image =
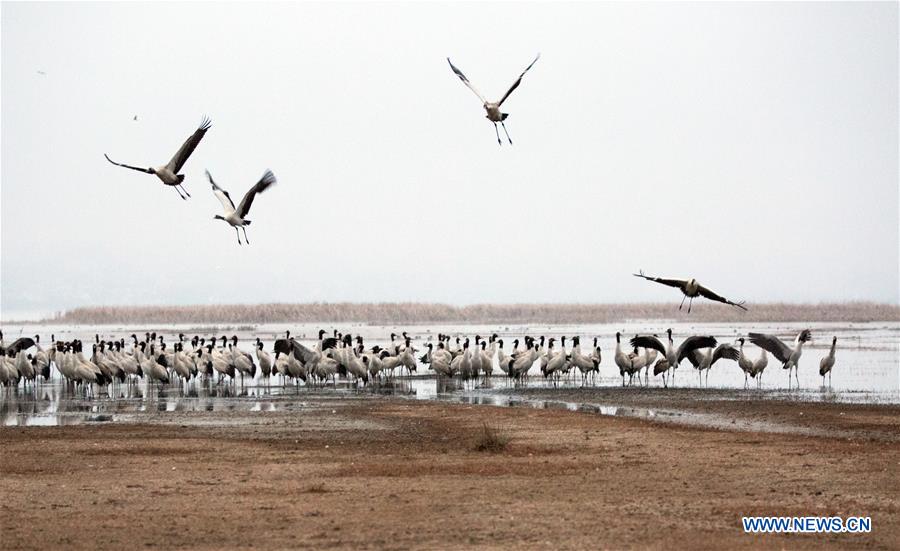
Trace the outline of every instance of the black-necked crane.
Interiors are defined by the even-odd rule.
[[[760,355],[756,360],[752,360],[744,354],[743,347],[745,343],[745,339],[741,337],[736,341],[740,343],[739,353],[740,355],[738,362],[739,366],[745,373],[745,389],[747,386],[747,375],[752,378],[756,379],[758,388],[760,387],[762,374],[768,364],[768,358],[766,349],[760,349]]]
[[[243,229],[245,241],[249,244],[246,232],[246,226],[252,222],[245,218],[248,213],[256,195],[265,191],[272,185],[276,183],[276,178],[270,170],[266,170],[261,179],[252,187],[246,193],[237,208],[227,192],[216,184],[207,169],[206,174],[212,186],[212,190],[223,206],[226,215],[215,215],[214,219],[223,220],[235,228],[239,245],[241,244],[238,228]]]
[[[653,372],[654,376],[663,375],[664,387],[667,387],[667,383],[666,374],[670,368],[668,360],[664,357],[656,362],[653,367]]]
[[[634,345],[634,352],[627,353],[622,350],[621,343],[621,332],[616,332],[616,347],[614,357],[615,362],[618,367],[622,378],[622,385],[625,386],[625,374],[629,373],[629,384],[632,384],[635,371],[643,367],[643,355],[637,353],[637,345]]]
[[[674,386],[674,377],[675,371],[682,360],[686,358],[692,351],[703,348],[715,347],[717,343],[716,339],[711,336],[691,336],[687,338],[676,348],[672,337],[672,329],[667,329],[668,341],[668,345],[664,345],[657,337],[650,335],[638,336],[631,339],[631,345],[636,347],[653,348],[664,355],[670,369],[672,369],[672,381]],[[667,385],[666,379],[664,375],[664,385]]]
[[[634,276],[672,287],[679,288],[684,296],[678,310],[681,310],[685,299],[690,298],[688,313],[691,313],[692,302],[695,297],[699,296],[739,308],[745,311],[747,310],[743,301],[737,303],[729,300],[721,296],[707,288],[699,284],[696,279],[691,278],[686,280],[654,277],[647,276],[641,271],[637,274],[633,274]]]
[[[452,63],[448,57],[447,60],[452,70],[467,87],[481,100],[486,113],[486,118],[494,124],[498,144],[502,144],[497,127],[498,121],[503,127],[510,146],[512,143],[504,122],[509,113],[503,113],[499,110],[502,105],[511,94],[520,84],[523,77],[540,57],[539,53],[527,68],[524,70],[500,100],[496,102],[489,102],[484,97],[471,83],[465,75],[456,67]]]
[[[830,350],[828,355],[827,355],[820,360],[819,374],[823,379],[823,385],[824,387],[826,374],[828,375],[829,381],[829,388],[831,385],[831,373],[835,362],[836,336],[834,336]]]
[[[758,389],[761,385],[761,380],[763,372],[768,364],[768,358],[766,349],[761,349],[761,353],[759,357],[753,363],[753,370],[750,376],[756,378]]]
[[[789,389],[791,384],[790,375],[793,368],[797,383],[799,389],[798,363],[802,353],[803,344],[812,339],[810,329],[804,329],[795,337],[793,349],[777,337],[769,334],[753,333],[748,334],[750,341],[754,344],[773,354],[783,365],[783,369],[788,369],[789,381]]]
[[[743,347],[745,343],[745,339],[742,336],[735,341],[740,343],[738,360],[737,361],[738,365],[745,375],[745,390],[748,386],[749,376],[754,373],[754,362],[748,357],[744,353]]]
[[[701,349],[696,349],[690,352],[687,357],[691,364],[697,369],[700,376],[700,382],[703,383],[703,371],[706,371],[706,382],[708,386],[708,376],[712,366],[720,359],[725,359],[737,361],[739,358],[739,351],[730,344],[726,343],[722,343],[715,347],[706,348],[705,352]]]
[[[157,167],[142,168],[112,161],[108,155],[104,154],[107,160],[114,165],[138,171],[156,175],[165,185],[173,187],[183,200],[191,196],[183,187],[184,174],[177,174],[200,142],[211,125],[210,119],[204,117],[200,125],[194,133],[190,136],[167,164]]]
[[[268,381],[271,374],[272,373],[273,363],[271,355],[264,351],[264,344],[257,336],[256,343],[256,354],[260,369],[261,375]]]
[[[599,365],[600,361],[599,352],[599,348],[596,344],[597,338],[594,339],[594,353],[590,355],[586,355],[582,354],[580,346],[580,337],[576,336],[573,339],[573,348],[571,354],[571,363],[580,369],[582,377],[582,386],[585,386],[588,376],[599,372]]]

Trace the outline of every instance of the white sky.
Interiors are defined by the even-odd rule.
[[[730,298],[760,301],[876,300],[898,302],[898,3],[578,4],[20,4],[2,3],[2,316],[58,310],[78,305],[287,301],[596,302],[678,300],[678,293],[629,276],[635,270],[671,277],[692,276]],[[233,229],[212,217],[222,211],[202,173],[206,167],[236,199],[270,167],[280,182],[252,205],[249,247],[237,245]],[[192,199],[184,202],[152,176],[114,167],[102,155],[137,166],[164,165],[205,113],[214,124],[183,170]],[[497,100],[538,51],[543,55],[504,106],[513,146],[499,146],[477,100],[449,70],[447,55],[488,98]]]

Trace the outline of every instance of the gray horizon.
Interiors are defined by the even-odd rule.
[[[897,3],[419,4],[124,4],[3,2],[0,17],[2,144],[0,148],[0,320],[94,305],[212,304],[292,302],[579,303],[678,302],[679,291],[632,277],[637,270],[663,277],[693,277],[727,298],[752,302],[900,302],[900,132]],[[252,204],[249,246],[237,246],[233,228],[212,218],[222,210],[203,174],[207,168],[236,201],[270,167],[280,181]],[[185,202],[153,176],[111,166],[102,156],[142,167],[165,164],[205,114],[213,126],[183,169],[192,198]],[[499,145],[477,99],[449,70],[448,56],[488,99],[498,99],[539,51],[542,56],[503,107],[513,145]]]

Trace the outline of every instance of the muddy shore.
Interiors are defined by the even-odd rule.
[[[897,406],[793,403],[781,400],[708,399],[699,404],[688,396],[671,398],[664,404],[631,392],[634,407],[696,407],[740,420],[765,418],[769,423],[803,427],[826,426],[826,433],[715,428],[554,409],[510,408],[364,397],[311,397],[295,407],[265,412],[150,412],[129,423],[101,423],[62,427],[0,427],[0,533],[4,549],[239,548],[457,548],[461,547],[622,548],[816,547],[889,549],[900,539],[900,410]],[[871,515],[873,532],[865,535],[745,535],[741,529],[741,515]],[[510,439],[504,450],[495,453],[475,451],[480,429],[486,421]],[[543,389],[555,397],[588,400],[579,389],[561,393]]]

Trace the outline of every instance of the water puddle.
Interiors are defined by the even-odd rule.
[[[679,423],[708,427],[773,432],[801,432],[812,434],[809,429],[717,414],[683,410],[676,407],[642,407],[618,403],[602,396],[616,389],[609,386],[581,389],[577,385],[557,387],[544,381],[534,381],[525,389],[513,388],[506,379],[496,377],[475,386],[457,380],[437,379],[425,375],[383,381],[362,389],[345,382],[324,388],[272,385],[265,386],[214,385],[207,381],[196,381],[184,386],[177,385],[160,388],[146,384],[114,386],[108,394],[86,397],[75,393],[59,381],[41,384],[27,390],[9,390],[0,395],[0,423],[7,426],[57,426],[121,422],[164,421],[177,419],[175,413],[218,412],[223,414],[218,424],[241,422],[232,414],[286,411],[307,411],[324,406],[328,400],[366,399],[381,396],[485,406],[566,411]],[[759,400],[844,401],[846,393],[831,393],[766,391],[762,394],[751,391],[718,391],[714,389],[696,399],[739,399],[747,395]],[[896,403],[899,397],[891,393],[851,393],[850,399],[871,403]],[[544,393],[552,391],[563,391],[568,399],[527,396],[531,392]],[[635,388],[633,392],[643,392],[651,395],[664,389]],[[682,389],[687,393],[699,389]]]

